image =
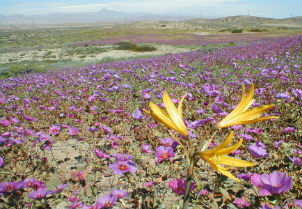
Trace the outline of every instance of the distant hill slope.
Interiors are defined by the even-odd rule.
[[[197,18],[181,21],[139,21],[131,25],[134,27],[150,29],[159,28],[175,28],[188,30],[192,31],[209,30],[216,30],[214,31],[233,28],[251,28],[249,29],[256,28],[267,29],[268,27],[273,28],[293,28],[298,29],[302,28],[302,17],[295,17],[282,19],[278,19],[259,17],[243,15],[241,16],[232,16],[220,18],[213,19],[205,18]]]
[[[145,13],[129,13],[121,12],[105,9],[96,12],[88,13],[76,13],[72,14],[66,13],[57,13],[42,15],[33,15],[29,16],[25,15],[18,15],[6,16],[0,15],[0,25],[28,25],[32,24],[37,25],[53,24],[74,23],[94,23],[117,22],[127,22],[131,21],[152,20],[184,20],[192,17],[175,16],[171,15],[156,15]]]
[[[302,27],[302,17],[295,17],[282,19],[278,19],[259,17],[243,15],[239,16],[231,16],[222,18],[214,19],[199,19],[201,18],[189,20],[191,21],[190,22],[202,24],[208,24],[223,25],[226,27],[264,27],[270,25],[272,26],[289,27],[299,28]]]

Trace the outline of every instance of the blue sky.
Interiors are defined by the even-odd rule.
[[[0,0],[0,15],[6,15],[23,14],[27,15],[38,14],[46,14],[58,12],[72,13],[89,12],[95,12],[102,9],[107,9],[131,13],[144,12],[156,14],[171,14],[200,17],[219,17],[237,15],[247,15],[278,18],[284,18],[296,16],[302,16],[302,0],[60,0],[62,1],[54,0]]]

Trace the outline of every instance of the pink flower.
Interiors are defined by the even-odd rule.
[[[152,153],[152,150],[150,145],[146,144],[142,144],[142,152],[146,153],[150,153],[148,154]]]
[[[4,163],[4,159],[0,156],[0,167],[2,167]]]
[[[169,159],[175,156],[175,155],[174,151],[172,147],[168,147],[160,146],[155,149],[155,155],[157,159],[156,160],[157,162],[161,162],[161,161]]]
[[[11,125],[11,122],[8,120],[0,120],[0,125],[7,127],[7,126]]]
[[[95,209],[109,208],[113,207],[115,203],[118,199],[116,196],[113,196],[109,194],[108,195],[104,195],[102,198],[98,198],[95,205]]]
[[[129,172],[131,173],[135,173],[137,169],[135,165],[132,161],[120,161],[116,162],[112,163],[114,164],[109,164],[109,168],[112,169],[113,173],[117,174],[118,175],[122,175]]]
[[[203,189],[203,190],[200,191],[199,194],[205,196],[206,196],[210,193],[208,191]]]
[[[178,194],[180,195],[184,195],[185,191],[186,183],[187,182],[180,179],[175,179],[173,180],[168,182],[169,187],[171,188],[173,192]],[[190,186],[190,191],[194,190],[195,186],[194,187],[195,183],[193,181]]]
[[[150,188],[157,183],[153,182],[145,182],[144,187],[146,187]]]
[[[70,127],[68,130],[68,134],[71,136],[77,136],[79,132],[79,129],[75,127]]]
[[[245,207],[249,207],[250,205],[250,203],[242,198],[237,198],[232,202],[237,205],[237,207],[241,208]]]
[[[56,135],[59,134],[60,130],[60,128],[61,127],[57,126],[54,125],[50,127],[49,130],[50,134]]]
[[[284,128],[282,132],[285,133],[290,133],[295,132],[295,128],[293,127],[288,127]]]
[[[96,147],[94,150],[95,155],[100,158],[102,159],[103,158],[109,158],[110,156],[106,154],[106,153],[101,150],[98,150]]]

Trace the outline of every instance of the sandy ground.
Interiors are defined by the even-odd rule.
[[[190,51],[193,49],[181,48],[168,45],[151,45],[157,48],[157,50],[152,52],[136,52],[125,50],[121,50],[107,49],[108,51],[103,52],[95,54],[87,54],[86,57],[81,57],[81,54],[77,55],[68,56],[64,54],[64,49],[58,48],[54,49],[36,50],[25,51],[17,52],[12,52],[0,54],[0,64],[5,64],[10,62],[31,61],[55,60],[59,59],[63,60],[67,59],[84,61],[101,60],[108,57],[113,58],[124,58],[140,56],[153,56],[166,54],[173,53],[171,54]],[[50,56],[45,56],[46,52],[51,52]]]

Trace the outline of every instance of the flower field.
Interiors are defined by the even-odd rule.
[[[60,71],[25,75],[0,80],[0,208],[80,208],[89,209],[112,208],[294,208],[302,208],[302,36],[286,37],[251,41],[246,44],[226,47],[208,53],[200,51],[161,56],[152,58],[113,62],[73,69],[65,69]]]

